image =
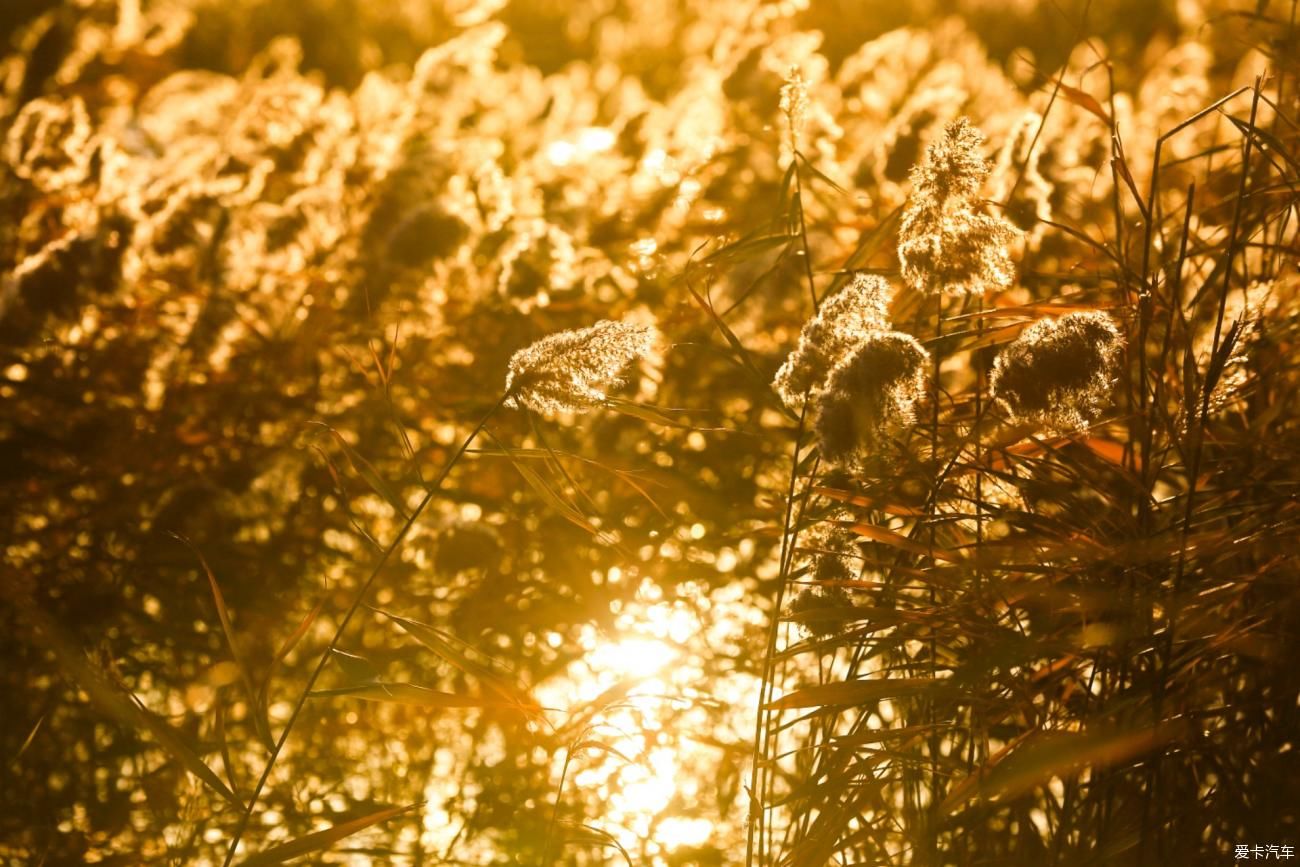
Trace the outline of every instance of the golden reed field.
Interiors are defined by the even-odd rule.
[[[1295,859],[1300,827],[1300,2],[1272,0],[2,0],[0,26],[0,863],[16,865],[478,865],[676,867],[1194,867]]]

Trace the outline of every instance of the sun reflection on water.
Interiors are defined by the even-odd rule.
[[[564,795],[565,804],[588,802],[601,804],[599,826],[621,843],[639,864],[666,865],[670,854],[704,846],[730,848],[740,827],[738,791],[745,732],[751,725],[756,686],[754,677],[716,669],[717,660],[729,651],[739,653],[742,634],[756,614],[745,602],[741,585],[709,590],[686,584],[675,589],[671,598],[648,579],[639,586],[636,599],[619,611],[612,630],[606,632],[588,624],[578,637],[584,653],[563,674],[538,685],[536,695],[544,707],[577,709],[623,685],[626,694],[593,717],[583,733],[577,737]],[[558,780],[565,761],[564,749],[552,756],[554,778]]]

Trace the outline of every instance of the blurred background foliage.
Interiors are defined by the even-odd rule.
[[[625,407],[568,419],[498,413],[382,578],[370,605],[438,628],[507,666],[550,709],[546,724],[487,707],[444,711],[343,697],[311,699],[247,837],[256,850],[395,804],[428,803],[343,843],[330,863],[613,863],[622,844],[634,864],[743,864],[747,770],[794,426],[769,385],[809,312],[800,257],[720,244],[790,217],[778,93],[792,65],[809,79],[808,159],[823,175],[803,195],[812,261],[829,272],[891,226],[913,165],[944,122],[965,114],[984,129],[995,168],[989,191],[1026,230],[1020,302],[1041,301],[1075,280],[1094,298],[1111,262],[1046,219],[1104,238],[1112,229],[1111,143],[1089,93],[1120,123],[1135,176],[1147,178],[1154,137],[1289,52],[1286,3],[1232,6],[1208,2],[735,2],[491,0],[7,0],[0,9],[0,114],[5,132],[0,189],[0,530],[3,555],[0,856],[17,863],[220,863],[237,817],[177,756],[200,756],[237,795],[247,795],[267,756],[259,716],[278,728],[371,561],[455,445],[501,394],[510,354],[548,333],[611,318],[656,323],[665,340],[624,388]],[[364,609],[340,646],[363,660],[329,665],[326,688],[376,676],[481,698],[481,682],[424,650],[379,610]],[[1265,818],[1295,823],[1292,749],[1280,763],[1258,762],[1240,801]],[[1063,68],[1074,95],[1057,102],[1030,181],[1018,155]],[[1234,648],[1273,669],[1295,647],[1293,638]],[[176,734],[178,748],[109,697],[130,694]],[[1293,678],[1247,695],[1267,715],[1296,693]],[[892,242],[857,263],[893,273]],[[569,753],[575,764],[552,812]],[[1203,137],[1173,155],[1215,146]]]

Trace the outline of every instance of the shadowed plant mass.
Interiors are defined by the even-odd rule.
[[[1294,857],[1300,834],[1300,572],[1299,242],[1300,7],[1292,0],[990,2],[542,0],[11,0],[0,6],[0,653],[0,862],[39,865],[616,865],[680,867],[1220,865]]]

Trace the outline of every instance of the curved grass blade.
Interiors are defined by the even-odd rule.
[[[232,658],[236,666],[253,710],[252,715],[255,729],[259,737],[268,749],[273,748],[274,741],[270,732],[269,720],[265,713],[265,707],[259,701],[259,692],[254,688],[252,677],[243,657],[238,648],[229,610],[216,576],[201,552],[186,538],[173,532],[172,536],[188,547],[198,560],[204,571],[212,593],[220,624]]]
[[[945,814],[956,813],[974,796],[985,800],[1005,800],[1025,793],[1057,776],[1070,776],[1088,767],[1107,766],[1129,760],[1169,742],[1174,738],[1173,729],[1166,727],[1141,729],[1134,731],[1106,731],[1082,733],[1036,733],[1008,753],[956,783],[940,806],[940,811]]]
[[[548,484],[544,478],[522,463],[512,460],[512,464],[530,486],[565,519],[598,538],[604,538],[603,534],[579,511],[565,498]]]
[[[944,681],[928,678],[894,678],[870,680],[844,681],[816,685],[797,690],[769,703],[765,707],[770,710],[849,705],[860,705],[885,700],[915,695],[941,685]]]
[[[406,505],[375,467],[351,447],[339,431],[321,422],[313,422],[323,427],[331,434],[344,452],[353,468],[362,478],[368,486],[391,506],[401,520],[406,520],[408,516]]]
[[[572,733],[584,729],[601,713],[626,699],[631,690],[647,678],[641,677],[631,677],[620,680],[589,701],[569,710],[567,720],[556,729],[556,737],[565,738]]]
[[[933,549],[886,528],[863,522],[855,523],[847,522],[844,526],[852,533],[875,542],[887,545],[917,556],[928,557],[950,563],[959,562],[953,556],[941,550]]]
[[[324,606],[324,598],[322,598],[305,617],[285,641],[269,666],[260,686],[257,699],[259,708],[264,715],[269,704],[269,690],[272,677],[285,658],[293,649],[307,632],[315,621]]]
[[[9,763],[10,768],[16,767],[24,754],[34,741],[48,714],[42,714],[37,720],[19,749]]]
[[[518,706],[512,702],[477,697],[463,694],[444,692],[409,683],[375,682],[354,686],[312,691],[309,696],[313,698],[352,697],[368,701],[396,703],[411,706],[438,709],[489,708],[515,710]]]
[[[54,654],[71,680],[84,690],[94,705],[124,726],[146,730],[159,746],[187,770],[237,809],[243,810],[244,806],[238,797],[202,759],[187,737],[162,718],[146,708],[135,695],[109,682],[106,676],[94,666],[55,622],[32,604],[25,611],[35,627],[35,633]]]
[[[433,626],[376,609],[382,615],[392,621],[423,646],[431,651],[441,659],[464,673],[477,679],[486,687],[508,702],[528,713],[541,713],[541,707],[527,692],[511,683],[493,669],[470,658],[466,653],[468,646]]]
[[[348,680],[354,684],[378,683],[382,678],[382,674],[374,664],[364,657],[334,648],[331,652],[331,657],[339,666]]]
[[[633,761],[616,748],[611,745],[589,738],[574,745],[571,749],[571,753],[575,754],[585,750],[590,750],[614,756],[626,764],[633,764]]]
[[[610,833],[590,825],[564,821],[559,824],[570,829],[570,833],[565,836],[565,843],[593,845],[616,848],[624,858],[629,867],[633,867],[634,863],[629,854],[620,842]]]
[[[423,804],[413,804],[408,806],[387,808],[356,819],[335,825],[253,855],[241,862],[241,867],[262,867],[278,864],[305,855],[330,849],[334,844],[356,833],[419,808]]]

